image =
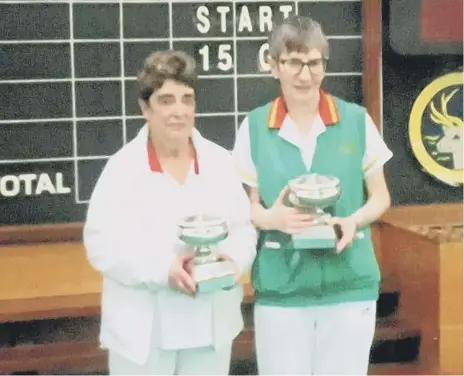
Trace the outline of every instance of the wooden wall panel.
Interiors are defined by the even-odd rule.
[[[362,2],[363,22],[363,50],[364,54],[363,61],[363,89],[364,101],[370,115],[379,129],[381,128],[383,119],[382,106],[382,0],[370,0]]]
[[[438,373],[449,374],[463,374],[463,276],[462,205],[454,204],[438,205],[399,207],[392,209],[384,217],[385,221],[382,225],[381,239],[382,247],[382,266],[396,275],[400,282],[401,299],[400,304],[400,313],[411,319],[422,331],[421,362]]]

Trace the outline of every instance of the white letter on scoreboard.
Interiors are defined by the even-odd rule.
[[[5,197],[12,197],[17,196],[20,192],[20,180],[15,176],[11,175],[7,175],[0,178],[0,194]]]
[[[259,9],[259,26],[260,32],[264,32],[266,31],[268,32],[272,30],[272,10],[270,6],[260,6]],[[264,29],[267,24],[267,30]]]
[[[24,181],[24,185],[25,195],[32,195],[32,190],[33,192],[32,186],[32,182],[36,180],[38,175],[29,173],[30,174],[23,174],[19,175],[19,180],[22,181],[20,180]]]
[[[242,32],[245,28],[248,29],[248,33],[253,31],[252,27],[252,23],[249,12],[248,7],[245,5],[241,8],[240,13],[238,25],[238,32]]]
[[[71,193],[71,188],[65,186],[63,180],[63,174],[61,173],[56,173],[56,188],[58,193],[63,194],[67,194]]]
[[[210,30],[211,26],[211,25],[210,21],[208,17],[209,15],[209,11],[207,7],[205,6],[199,6],[201,7],[197,8],[196,15],[198,21],[196,24],[197,29],[200,33],[205,34]]]
[[[230,9],[230,7],[226,6],[218,6],[217,9],[217,11],[220,15],[220,26],[221,32],[226,33],[227,29],[227,14],[229,13]]]
[[[56,194],[56,190],[48,174],[44,173],[43,173],[39,175],[38,181],[36,187],[36,195],[39,195],[46,191],[47,192],[51,194]]]
[[[267,61],[266,57],[269,49],[269,44],[267,43],[263,43],[265,44],[262,44],[259,50],[258,56],[259,64],[259,71],[261,72],[265,72],[270,70],[270,67]]]
[[[279,9],[282,14],[283,12],[283,15],[284,19],[288,18],[290,14],[293,10],[293,6],[291,5],[280,5]]]

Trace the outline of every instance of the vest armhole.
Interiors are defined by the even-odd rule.
[[[352,102],[348,102],[336,97],[337,103],[338,108],[344,108],[343,114],[341,116],[348,114],[348,116],[353,116],[353,122],[356,127],[356,131],[358,136],[358,139],[361,145],[362,151],[362,155],[365,155],[366,145],[366,121],[367,109],[363,106],[359,104]]]
[[[251,158],[254,164],[256,165],[256,156],[255,158],[256,152],[256,110],[255,110],[248,112],[248,126],[249,138],[250,152]]]
[[[358,126],[358,131],[360,135],[360,139],[362,146],[362,154],[364,157],[366,150],[366,119],[367,111],[364,107],[360,106],[359,106],[357,126]]]
[[[264,132],[267,128],[267,119],[270,107],[272,102],[267,104],[260,107],[256,108],[248,113],[249,136],[250,144],[250,152],[252,160],[255,165],[257,164],[256,157],[258,155],[259,141],[260,134]]]

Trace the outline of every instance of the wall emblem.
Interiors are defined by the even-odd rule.
[[[413,153],[424,170],[441,181],[449,185],[456,186],[463,184],[463,130],[464,126],[463,117],[463,72],[455,72],[446,74],[437,78],[424,88],[415,101],[413,105],[409,120],[409,137]]]

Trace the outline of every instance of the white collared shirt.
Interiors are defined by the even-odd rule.
[[[241,308],[243,293],[241,286],[228,291],[188,297],[168,287],[168,271],[177,253],[185,250],[186,246],[178,239],[177,224],[187,216],[197,214],[208,214],[226,218],[229,228],[229,237],[220,244],[220,249],[234,260],[242,273],[248,272],[255,255],[256,233],[250,219],[250,204],[228,151],[202,137],[198,131],[194,131],[193,141],[197,155],[200,174],[195,174],[192,167],[185,183],[180,184],[167,174],[150,171],[147,149],[148,132],[146,125],[134,140],[126,145],[108,161],[97,183],[91,198],[84,233],[84,242],[91,265],[103,275],[101,342],[103,346],[119,353],[137,363],[142,364],[146,359],[152,346],[172,350],[230,343],[243,327]]]
[[[318,136],[326,131],[326,127],[320,115],[317,116],[308,134],[304,135],[301,134],[292,120],[287,114],[278,132],[279,136],[300,149],[307,171],[311,167],[316,147]],[[381,137],[371,117],[366,113],[366,141],[365,152],[363,158],[364,176],[366,177],[383,166],[393,155]],[[233,154],[237,170],[241,176],[244,183],[252,187],[257,187],[257,177],[256,168],[252,160],[249,133],[248,115],[242,122],[237,133]]]

